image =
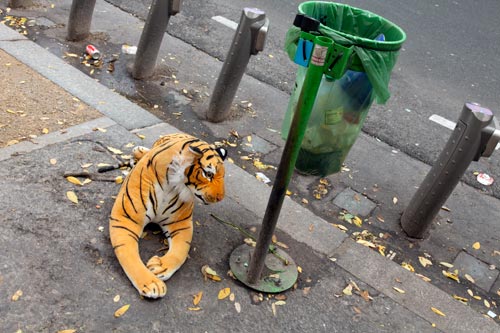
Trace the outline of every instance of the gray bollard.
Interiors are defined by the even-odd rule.
[[[153,75],[156,66],[156,62],[164,34],[165,34],[168,24],[170,16],[175,15],[180,11],[181,0],[153,0],[138,46],[133,69],[132,72],[132,76],[136,79],[142,79],[147,78]]]
[[[90,32],[91,22],[96,0],[73,0],[72,2],[68,24],[67,40],[72,41],[78,41],[83,40],[89,36]]]
[[[269,24],[269,20],[265,17],[265,13],[257,8],[244,8],[242,12],[241,19],[234,37],[229,51],[220,73],[213,92],[211,98],[207,112],[207,119],[212,122],[221,122],[226,118],[230,111],[231,105],[243,75],[245,71],[251,55],[255,55],[264,49],[264,46]]]
[[[14,8],[25,7],[23,8],[29,7],[33,5],[33,1],[31,0],[10,0],[9,3],[9,7]]]
[[[466,103],[455,128],[444,149],[436,162],[427,175],[408,205],[401,218],[401,226],[408,236],[415,238],[424,238],[427,230],[431,223],[458,183],[472,161],[478,161],[480,157],[490,157],[500,138],[500,134],[496,120],[490,110],[473,103]],[[496,121],[494,126],[489,126],[492,121]]]

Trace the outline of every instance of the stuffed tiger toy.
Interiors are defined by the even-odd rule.
[[[193,233],[192,219],[195,196],[206,204],[220,202],[224,197],[224,177],[225,171],[223,162],[227,152],[222,148],[217,148],[195,137],[184,134],[171,134],[158,139],[151,149],[136,146],[133,150],[133,157],[136,162],[121,187],[111,212],[109,229],[111,242],[116,256],[128,278],[141,295],[151,298],[163,297],[167,290],[165,283],[182,265],[187,259]],[[152,222],[159,225],[168,241],[169,249],[163,257],[154,256],[144,265],[139,254],[139,240],[145,226]]]

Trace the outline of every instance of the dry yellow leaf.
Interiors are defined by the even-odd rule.
[[[297,269],[298,273],[302,273],[302,268],[299,266],[297,266]]]
[[[453,266],[452,264],[445,262],[440,262],[440,265],[444,266],[448,268],[452,268]]]
[[[78,330],[74,329],[64,329],[66,330],[60,330],[56,332],[58,333],[74,333]]]
[[[424,257],[420,256],[419,257],[419,261],[422,266],[425,267],[432,265],[432,262],[428,259]]]
[[[372,248],[376,248],[377,246],[373,243],[372,242],[361,239],[357,240],[356,243],[358,243],[364,246]]]
[[[116,318],[118,318],[124,315],[128,310],[130,306],[130,304],[126,304],[115,311],[114,316]]]
[[[233,293],[231,293],[229,297],[229,299],[232,303],[235,299],[235,294]]]
[[[485,307],[490,308],[491,305],[490,304],[488,300],[484,299],[484,303]]]
[[[66,176],[66,180],[73,184],[83,186],[83,184],[78,178],[71,176],[67,177]]]
[[[480,243],[478,242],[476,242],[472,245],[473,249],[478,250],[480,249]]]
[[[436,308],[432,307],[431,306],[431,310],[435,313],[441,316],[445,316],[445,314],[443,312]]]
[[[352,290],[353,286],[350,284],[348,284],[343,290],[343,294],[348,295],[348,296],[352,295]]]
[[[120,295],[116,295],[113,299],[113,300],[115,303],[119,301],[120,299]]]
[[[467,298],[461,297],[457,295],[453,295],[453,298],[461,302],[462,303],[467,304],[468,300]]]
[[[92,163],[85,163],[87,164],[83,164],[82,163],[81,168],[88,168],[94,164]]]
[[[472,298],[474,295],[472,291],[473,290],[468,289],[467,292]]]
[[[239,313],[241,312],[241,306],[239,302],[235,302],[234,304],[236,312]]]
[[[460,282],[458,276],[458,274],[457,273],[453,273],[448,271],[444,271],[443,269],[442,274],[445,276],[451,279],[457,281],[455,282]]]
[[[67,191],[66,194],[67,198],[72,202],[76,204],[78,204],[78,198],[76,194],[74,193],[76,192],[71,191]]]
[[[357,216],[354,216],[353,220],[352,218],[352,221],[356,226],[361,227],[362,225],[362,219]]]
[[[93,181],[89,178],[87,178],[81,183],[84,185],[88,184],[89,183]]]
[[[52,166],[53,165],[57,164],[57,160],[53,158],[54,159],[50,159],[49,162]]]
[[[404,294],[405,292],[405,291],[397,287],[393,287],[393,289],[400,293]]]
[[[124,153],[121,150],[111,147],[108,146],[107,149],[113,153],[117,155],[120,155]]]
[[[472,283],[475,283],[475,281],[473,277],[468,274],[466,274],[464,275],[466,279]]]
[[[222,280],[218,275],[215,270],[211,269],[208,265],[204,265],[201,269],[201,271],[205,279],[205,280],[210,279],[214,281],[218,282]]]
[[[13,295],[11,298],[12,301],[18,301],[19,299],[23,294],[22,290],[17,290]]]
[[[49,133],[49,129],[47,128],[43,128],[42,131],[43,134],[48,134]]]
[[[221,300],[222,300],[226,298],[230,295],[231,291],[230,293],[230,288],[224,288],[220,290],[218,294],[218,299]]]
[[[415,272],[415,270],[413,266],[408,263],[404,262],[400,265],[404,268],[412,272]]]
[[[278,306],[281,306],[286,304],[286,302],[282,300],[278,300],[280,301],[276,301],[274,304]]]
[[[191,311],[199,311],[202,309],[199,307],[188,307],[188,310]]]
[[[203,293],[201,290],[200,292],[194,295],[193,296],[193,305],[196,306],[200,303],[201,299],[202,299]]]
[[[115,179],[115,183],[118,184],[124,183],[123,182],[123,176],[117,176]]]

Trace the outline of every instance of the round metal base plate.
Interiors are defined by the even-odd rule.
[[[297,266],[289,255],[280,249],[276,249],[276,255],[270,252],[267,254],[260,280],[253,284],[248,283],[247,278],[251,255],[253,254],[254,248],[246,244],[243,244],[235,249],[230,256],[230,268],[236,278],[248,287],[262,292],[271,293],[279,293],[292,287],[296,282],[298,275]]]

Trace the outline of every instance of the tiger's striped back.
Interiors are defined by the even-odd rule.
[[[224,166],[223,161],[226,155],[224,150],[216,148],[201,140],[186,134],[171,134],[163,137],[156,141],[151,150],[141,147],[134,149],[134,156],[137,162],[122,185],[111,213],[110,222],[110,238],[117,257],[125,272],[140,294],[149,297],[155,298],[165,296],[166,286],[162,280],[167,280],[186,261],[192,237],[192,218],[195,196],[206,204],[220,202],[224,197]],[[152,257],[145,266],[139,256],[138,242],[145,226],[151,222],[159,224],[169,242],[169,251],[162,257]]]

